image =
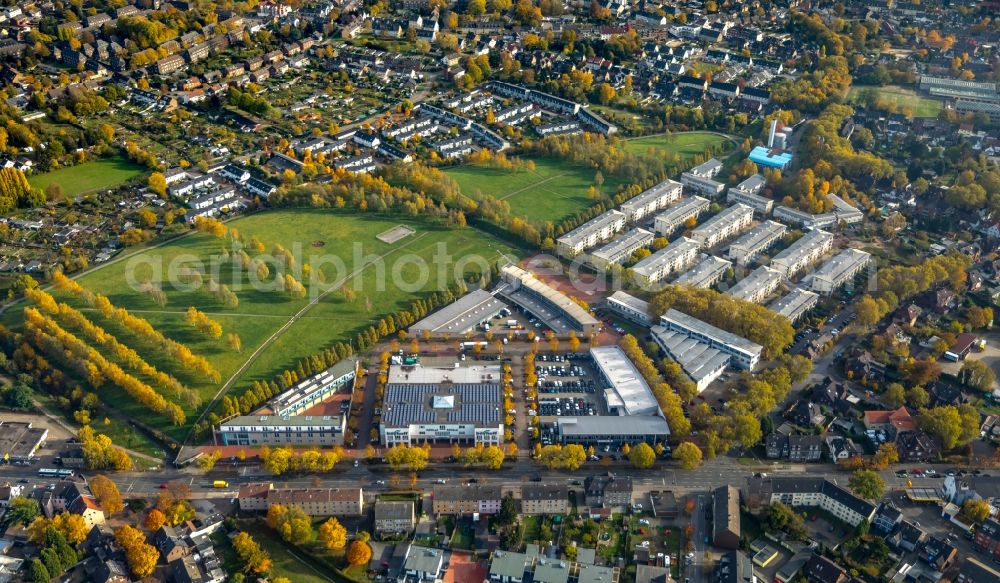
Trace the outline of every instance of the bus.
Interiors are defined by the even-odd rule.
[[[38,470],[38,474],[43,477],[52,477],[65,478],[72,477],[76,474],[73,470],[65,469],[43,468]]]
[[[226,481],[220,480],[216,480],[214,481],[213,482],[213,487],[216,488],[227,488],[228,486],[228,482]]]

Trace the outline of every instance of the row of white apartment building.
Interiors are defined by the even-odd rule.
[[[771,213],[773,205],[773,200],[759,194],[765,185],[765,178],[759,174],[754,174],[746,179],[736,186],[728,190],[727,195],[727,202],[734,203],[741,203],[751,207],[759,216],[766,216]]]
[[[760,266],[733,286],[726,293],[737,299],[759,304],[776,290],[785,278],[781,273],[765,266]]]
[[[645,191],[620,205],[620,210],[625,213],[627,221],[636,222],[655,213],[660,210],[666,208],[681,199],[682,185],[675,181],[668,179]]]
[[[624,229],[626,224],[626,214],[616,210],[609,210],[588,221],[557,239],[557,249],[560,254],[567,257],[573,257],[601,243],[610,239],[616,234]]]
[[[725,371],[731,361],[731,356],[707,343],[683,333],[660,326],[653,326],[651,332],[654,340],[664,353],[679,364],[684,372],[695,384],[699,393],[706,388]]]
[[[657,236],[668,236],[681,227],[687,222],[692,219],[696,219],[709,208],[710,202],[706,199],[699,196],[692,196],[681,200],[681,202],[669,208],[655,217],[654,224],[654,230]]]
[[[671,308],[661,317],[659,326],[663,329],[680,333],[686,336],[703,342],[731,356],[734,365],[742,369],[753,370],[759,363],[763,347],[737,335],[721,329],[675,309]]]
[[[753,208],[738,203],[723,210],[691,231],[690,238],[696,242],[703,248],[710,248],[738,234],[750,226],[753,216]]]
[[[638,284],[648,286],[659,282],[671,274],[683,271],[692,265],[697,259],[699,251],[699,245],[694,241],[685,237],[680,237],[665,247],[636,263],[631,270]]]
[[[846,224],[854,224],[862,221],[864,216],[861,211],[837,195],[829,194],[828,196],[834,206],[834,211],[818,214],[813,214],[780,205],[774,207],[773,218],[804,228],[825,228],[835,226],[842,222]]]
[[[850,281],[869,265],[871,258],[870,253],[854,249],[846,249],[819,267],[810,277],[812,291],[824,294],[829,294]]]
[[[743,266],[747,265],[756,259],[758,255],[776,243],[788,231],[786,226],[775,221],[767,220],[759,224],[732,243],[728,250],[728,257],[738,265]]]
[[[653,233],[641,228],[633,228],[607,244],[592,252],[589,258],[591,265],[600,270],[605,270],[613,264],[621,264],[628,260],[634,252],[651,244],[655,238]]]
[[[787,294],[773,301],[767,305],[769,309],[777,314],[786,318],[793,324],[817,304],[819,295],[811,291],[796,287]]]
[[[770,263],[770,267],[780,272],[786,277],[790,278],[808,266],[817,261],[832,248],[834,236],[830,233],[820,230],[813,230],[807,232],[788,247],[773,257]]]
[[[700,164],[681,174],[681,181],[682,185],[690,190],[702,195],[714,197],[720,195],[725,189],[725,185],[713,179],[722,171],[723,164],[718,160],[713,158],[701,164]]]
[[[514,84],[498,81],[490,81],[485,88],[495,94],[510,98],[514,98],[527,101],[540,107],[557,113],[574,116],[576,120],[590,129],[606,136],[617,132],[618,128],[586,107],[570,100]]]
[[[675,285],[685,285],[697,288],[709,288],[723,278],[727,269],[733,266],[731,262],[713,255],[703,254],[702,259],[698,264],[681,274],[677,279],[672,282]]]
[[[648,327],[652,325],[654,320],[649,310],[649,303],[620,290],[615,292],[610,296],[605,299],[605,306],[610,310],[618,314],[626,319],[642,326]]]

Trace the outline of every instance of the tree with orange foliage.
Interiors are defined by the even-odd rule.
[[[367,564],[370,560],[372,556],[372,551],[368,543],[358,540],[354,540],[348,547],[346,557],[349,565],[356,566]]]
[[[164,513],[158,509],[155,508],[150,510],[145,519],[145,527],[151,532],[155,533],[166,523],[166,517]]]

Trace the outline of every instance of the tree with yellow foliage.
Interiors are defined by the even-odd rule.
[[[159,553],[156,548],[145,542],[145,537],[142,532],[127,524],[119,528],[115,533],[115,538],[119,545],[125,550],[127,562],[131,572],[135,577],[142,578],[150,576],[155,569],[159,557]]]
[[[114,514],[122,511],[124,507],[120,493],[116,484],[109,478],[103,475],[97,475],[90,479],[89,483],[91,491],[100,503],[103,510],[109,514]]]
[[[149,531],[155,533],[166,523],[166,517],[164,513],[158,509],[154,508],[147,513],[144,524]]]
[[[372,554],[372,550],[368,543],[360,540],[355,540],[349,545],[346,556],[349,565],[354,566],[365,565],[370,561]]]
[[[336,518],[331,517],[319,527],[318,539],[323,543],[326,548],[331,551],[340,551],[347,545],[347,531],[339,522]]]
[[[243,572],[262,573],[267,572],[271,566],[271,560],[269,556],[248,533],[241,531],[233,538],[233,548],[243,564]]]

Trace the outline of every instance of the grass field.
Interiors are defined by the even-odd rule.
[[[718,134],[707,132],[686,132],[673,134],[652,136],[628,140],[626,144],[626,150],[635,154],[647,153],[653,150],[664,150],[672,154],[678,155],[682,158],[689,158],[703,153],[706,148],[717,146],[721,144],[731,143],[728,139]]]
[[[406,220],[416,233],[393,244],[382,243],[375,236],[400,224],[400,220],[351,213],[310,209],[273,211],[244,217],[227,224],[243,234],[256,236],[270,251],[277,243],[298,254],[297,264],[309,263],[315,271],[323,272],[326,287],[345,280],[358,293],[351,303],[337,290],[322,298],[252,361],[252,365],[231,388],[231,393],[241,392],[252,379],[268,379],[304,357],[340,341],[347,342],[382,316],[408,306],[413,299],[455,281],[452,276],[458,260],[477,253],[488,263],[503,254],[516,255],[514,250],[477,231],[449,229]],[[265,341],[313,299],[295,299],[281,291],[252,289],[242,271],[233,271],[231,262],[211,268],[211,258],[218,256],[226,241],[204,234],[194,234],[93,271],[78,279],[85,288],[107,295],[113,303],[147,319],[154,327],[208,359],[226,381]],[[154,351],[148,350],[130,333],[94,315],[94,321],[140,351],[148,361],[200,393],[206,405],[221,385],[194,376]],[[145,408],[119,396],[116,389],[106,385],[97,395],[125,413],[162,429],[175,438],[182,439],[199,412],[188,409],[188,425],[173,428],[166,419],[149,413]],[[221,324],[225,333],[239,334],[243,351],[236,353],[223,341],[207,338],[185,323],[184,313],[189,306],[196,306]],[[204,262],[206,273],[201,289],[180,289],[170,286],[167,266],[183,257]],[[229,285],[240,299],[238,309],[228,309],[206,288],[210,272],[214,280]],[[169,301],[163,308],[127,284],[131,281],[169,282],[162,285]],[[428,279],[421,282],[421,264],[427,265]],[[3,319],[16,325],[12,310]],[[84,303],[70,302],[88,313]],[[462,271],[474,273],[474,263]],[[445,272],[439,283],[438,271]],[[342,261],[343,269],[333,264]]]
[[[75,166],[63,168],[47,173],[30,176],[28,180],[32,186],[44,190],[49,184],[56,183],[61,186],[66,196],[72,196],[118,185],[143,173],[144,168],[120,156],[110,158],[105,158]]]
[[[331,577],[326,577],[293,555],[282,541],[277,537],[275,533],[266,527],[254,525],[245,529],[263,549],[267,551],[273,562],[268,574],[272,578],[285,577],[295,583],[327,583],[338,580]]]
[[[863,92],[870,90],[875,92],[880,100],[896,104],[897,112],[901,113],[904,107],[912,108],[914,117],[931,118],[937,117],[942,108],[942,101],[919,95],[915,90],[896,86],[870,86],[856,85],[851,87],[847,98],[853,102],[857,102]]]
[[[595,171],[579,165],[571,165],[559,160],[550,158],[531,158],[535,163],[535,171],[512,171],[469,165],[450,168],[445,172],[461,186],[462,193],[475,199],[485,195],[509,202],[513,216],[527,217],[534,221],[548,221],[557,222],[594,204],[587,196],[587,189],[594,184]],[[622,180],[607,175],[601,189],[605,193],[614,193]]]

